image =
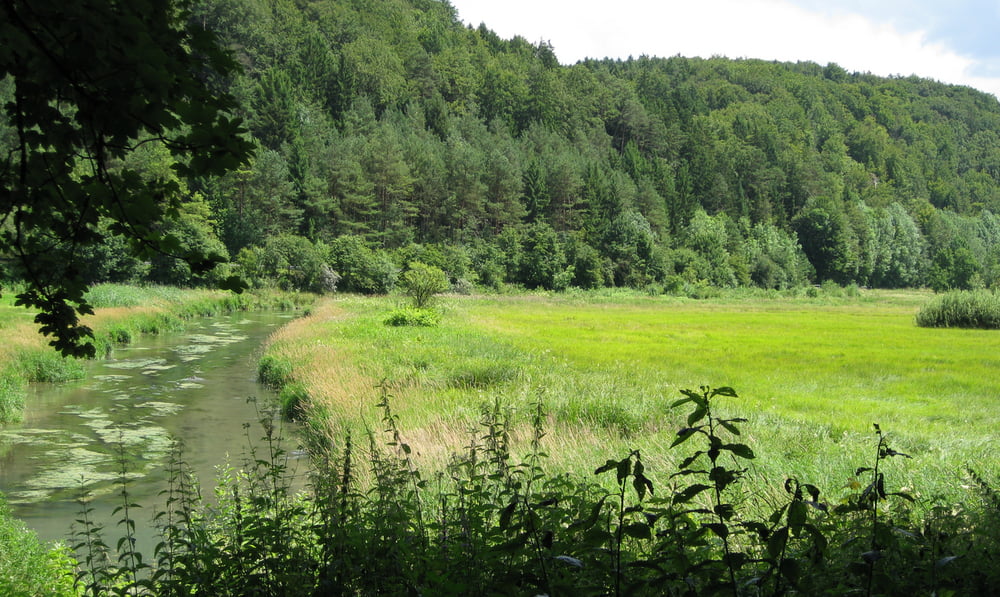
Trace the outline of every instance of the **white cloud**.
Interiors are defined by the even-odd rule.
[[[675,55],[708,57],[716,55],[786,61],[835,62],[850,71],[871,72],[881,76],[913,74],[950,83],[970,85],[1000,97],[1000,80],[972,76],[977,61],[934,41],[923,30],[902,31],[888,23],[880,23],[856,14],[826,15],[803,8],[787,0],[619,0],[614,3],[595,0],[506,0],[500,3],[487,0],[451,0],[462,19],[475,25],[484,22],[504,38],[520,35],[533,42],[550,40],[562,62],[570,64],[586,57],[671,56]],[[941,3],[941,10],[948,10],[948,3]]]

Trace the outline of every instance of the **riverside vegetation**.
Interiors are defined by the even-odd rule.
[[[101,282],[246,285],[315,292],[389,293],[414,262],[438,266],[456,288],[568,290],[556,306],[544,295],[451,301],[440,310],[355,298],[324,304],[277,336],[261,364],[261,378],[280,387],[282,414],[303,419],[317,478],[307,494],[293,495],[272,419],[264,417],[268,454],[252,454],[226,478],[216,506],[203,500],[179,461],[160,516],[165,541],[148,560],[134,551],[127,471],[122,471],[121,539],[108,548],[84,507],[74,547],[83,564],[67,585],[67,554],[45,549],[0,516],[2,537],[23,560],[0,559],[17,593],[297,594],[537,593],[654,594],[987,594],[996,592],[995,387],[983,373],[996,368],[994,331],[937,326],[993,327],[1000,274],[1000,104],[988,94],[913,77],[887,79],[821,64],[673,57],[559,63],[552,46],[462,25],[447,0],[158,2],[155,20],[141,6],[97,0],[76,6],[37,0],[0,24],[0,155],[8,156],[0,184],[10,194],[9,219],[0,280],[35,307],[64,354],[92,353],[77,319],[102,300],[83,291]],[[10,368],[0,378],[0,417],[15,418],[25,381],[79,376],[72,365],[27,348],[27,327],[10,318],[13,341],[3,346]],[[176,314],[154,312],[101,333],[98,352],[148,327],[176,325]],[[924,295],[863,293],[857,286],[982,290],[945,297],[911,321]],[[135,86],[101,87],[147,57]],[[665,293],[708,299],[698,303],[659,296]]]
[[[383,387],[380,424],[357,446],[349,433],[341,446],[318,457],[309,493],[292,493],[287,461],[271,417],[261,420],[267,444],[264,453],[248,452],[240,468],[225,473],[214,503],[205,501],[184,471],[179,451],[163,509],[156,511],[163,538],[150,561],[132,548],[127,476],[122,477],[121,539],[111,551],[83,512],[75,546],[82,555],[77,588],[87,595],[122,595],[146,592],[158,595],[507,595],[522,594],[643,595],[991,595],[1000,580],[991,562],[1000,541],[999,499],[991,486],[974,475],[978,504],[967,506],[938,504],[918,515],[911,494],[896,489],[895,459],[905,459],[876,424],[868,450],[860,450],[853,482],[833,498],[812,484],[790,476],[767,498],[750,471],[758,454],[742,439],[745,419],[720,414],[734,389],[704,387],[682,392],[671,408],[688,407],[669,447],[686,456],[674,468],[658,471],[647,465],[641,450],[627,451],[594,468],[592,476],[555,474],[547,469],[545,415],[540,403],[532,414],[527,449],[517,458],[512,451],[510,419],[502,408],[487,408],[468,436],[468,442],[440,473],[421,472]]]
[[[163,540],[153,555],[130,550],[130,520],[136,516],[123,470],[121,524],[114,530],[88,526],[85,507],[74,541],[81,564],[75,590],[94,595],[147,591],[159,595],[447,594],[722,595],[983,595],[1000,587],[995,559],[1000,550],[1000,499],[997,494],[991,381],[968,373],[983,368],[993,332],[916,327],[912,318],[929,295],[830,291],[815,297],[728,297],[702,301],[618,293],[454,298],[436,306],[443,315],[438,326],[387,326],[383,319],[398,299],[344,298],[323,301],[275,335],[261,362],[262,377],[281,386],[285,412],[299,416],[313,465],[307,491],[292,491],[292,474],[275,416],[263,416],[264,451],[248,453],[225,472],[214,500],[205,500],[183,466],[183,446],[178,446],[170,488],[155,509]],[[695,376],[740,380],[753,391],[688,385]],[[797,347],[760,362],[780,345]],[[117,543],[104,543],[109,533],[123,536]]]
[[[301,307],[306,299],[292,294],[264,291],[239,295],[227,292],[175,288],[162,286],[139,287],[116,284],[100,284],[89,290],[88,299],[99,311],[85,320],[95,331],[94,343],[96,355],[103,356],[111,354],[116,346],[130,343],[140,335],[181,329],[186,319],[252,309],[289,309]],[[22,420],[27,383],[36,382],[57,382],[81,378],[84,369],[78,360],[61,356],[50,347],[31,322],[32,314],[13,306],[10,299],[16,290],[5,294],[0,311],[0,333],[4,339],[0,354],[0,423]]]

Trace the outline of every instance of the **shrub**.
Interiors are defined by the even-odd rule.
[[[280,413],[283,419],[290,420],[297,420],[302,418],[303,411],[309,402],[309,394],[305,386],[301,383],[295,382],[282,387],[278,397]]]
[[[977,291],[954,291],[938,296],[925,305],[916,316],[916,324],[921,327],[949,327],[995,329],[1000,329],[1000,299],[995,292],[981,290]]]
[[[566,269],[566,261],[562,245],[559,240],[557,233],[547,224],[534,224],[526,229],[521,245],[522,257],[516,281],[522,283],[529,289],[541,288],[546,289],[553,289],[555,285],[555,278]]]
[[[434,327],[440,322],[441,316],[439,312],[433,309],[403,308],[394,310],[388,314],[384,321],[385,325],[394,326],[411,326]]]
[[[257,288],[273,284],[284,290],[305,291],[320,293],[335,292],[340,278],[326,262],[326,248],[320,244],[315,244],[305,237],[288,234],[269,237],[263,247],[244,248],[238,256],[237,260],[244,276]]]
[[[401,284],[406,295],[411,298],[414,309],[423,309],[430,304],[435,294],[445,292],[451,287],[447,276],[440,268],[419,262],[412,262],[401,278]]]
[[[11,596],[23,596],[43,595],[50,596],[77,595],[74,586],[73,568],[74,562],[67,550],[59,547],[47,547],[39,541],[35,533],[25,527],[24,524],[12,517],[6,504],[0,495],[0,595]]]
[[[452,282],[470,275],[471,259],[469,250],[461,245],[433,244],[411,244],[397,251],[398,263],[420,262],[441,269]]]
[[[481,242],[474,244],[470,252],[471,262],[470,267],[474,282],[485,288],[496,290],[502,288],[507,276],[507,270],[505,266],[505,258],[496,244]]]
[[[330,242],[329,253],[330,265],[340,275],[339,282],[341,289],[347,292],[356,292],[364,294],[384,294],[390,292],[395,286],[398,276],[398,269],[386,252],[382,250],[371,250],[360,236],[342,236]]]
[[[292,363],[286,360],[277,358],[270,355],[266,355],[259,360],[258,365],[257,378],[259,383],[271,388],[280,388],[290,382],[292,371],[294,367]]]
[[[82,379],[86,373],[80,361],[66,358],[53,351],[24,350],[17,357],[18,365],[24,373],[25,378],[30,382],[63,382],[76,379]]]

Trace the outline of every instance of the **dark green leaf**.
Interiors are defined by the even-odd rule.
[[[507,530],[510,526],[511,521],[518,502],[516,499],[508,504],[501,512],[499,520],[499,528],[502,530]]]
[[[713,512],[718,516],[724,520],[728,520],[732,518],[735,514],[735,507],[731,504],[725,503],[721,503],[723,504],[718,504],[713,507]]]
[[[821,553],[825,550],[828,544],[828,540],[827,539],[820,529],[810,524],[806,524],[803,528],[809,533],[813,540],[813,543],[816,549]]]
[[[679,399],[671,404],[670,407],[672,409],[692,401],[694,399],[690,397],[687,398]]]
[[[631,463],[632,465],[631,457],[626,457],[617,463],[616,472],[617,480],[619,484],[623,483],[625,479],[629,476],[631,469]]]
[[[739,436],[741,433],[739,429],[729,421],[725,420],[718,420],[719,424],[723,426],[727,430],[734,435]]]
[[[604,506],[607,497],[602,497],[599,501],[592,506],[591,511],[587,518],[575,521],[569,525],[568,530],[586,529],[592,527],[597,521]]]
[[[746,554],[739,552],[732,552],[723,556],[722,560],[725,565],[734,569],[734,570],[738,570],[742,569],[749,559]]]
[[[703,451],[697,451],[692,455],[684,459],[678,466],[679,469],[685,469],[689,467],[698,457],[704,453]]]
[[[774,532],[768,539],[766,545],[768,556],[775,561],[783,554],[786,547],[789,535],[789,531],[788,527],[781,527]]]
[[[703,484],[695,484],[685,488],[674,496],[673,501],[674,504],[680,504],[688,502],[700,493],[713,487]]]
[[[618,465],[618,461],[608,459],[605,464],[597,468],[594,473],[595,475],[610,471],[616,469]]]
[[[705,417],[708,412],[707,406],[703,406],[699,405],[692,413],[690,413],[687,419],[687,425],[690,427],[694,426],[695,423],[701,420]]]
[[[801,501],[795,500],[790,503],[788,513],[788,525],[794,529],[798,528],[807,522],[808,518],[807,511],[807,507],[805,503]]]
[[[647,490],[651,495],[653,492],[653,487],[652,483],[649,479],[642,475],[637,474],[633,478],[633,486],[637,494],[639,500],[644,500]]]
[[[785,558],[780,561],[779,569],[780,573],[794,585],[798,583],[801,575],[801,566],[797,559],[789,558]]]
[[[724,539],[728,537],[730,532],[728,526],[724,524],[720,523],[703,523],[702,526],[708,529],[714,533],[717,537]]]
[[[652,532],[650,527],[646,523],[636,522],[625,525],[622,529],[625,534],[631,537],[639,539],[648,539],[652,538]]]
[[[694,428],[687,427],[679,430],[675,438],[670,447],[672,448],[686,441],[692,437],[698,429]]]
[[[727,450],[739,457],[746,459],[754,459],[755,455],[751,449],[744,444],[726,444],[722,449]]]

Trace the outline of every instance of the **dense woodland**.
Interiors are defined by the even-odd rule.
[[[447,0],[205,0],[191,16],[220,37],[243,67],[241,75],[213,80],[211,85],[234,96],[257,149],[250,163],[223,178],[177,181],[184,205],[167,227],[184,245],[230,257],[214,277],[238,273],[252,284],[321,291],[385,292],[391,290],[400,271],[416,260],[443,268],[459,288],[499,288],[506,284],[549,289],[625,286],[676,291],[686,288],[753,286],[778,289],[825,281],[881,287],[969,288],[995,286],[1000,278],[1000,108],[995,96],[915,77],[887,78],[848,72],[836,65],[674,57],[590,60],[570,66],[559,65],[558,49],[543,41],[500,38],[486,26],[466,27]],[[106,243],[88,254],[90,282],[148,280],[182,285],[212,283],[173,258],[129,258],[125,240],[108,233]],[[169,151],[149,142],[124,160],[150,177],[174,178]],[[12,126],[0,128],[0,152],[16,146]],[[14,84],[0,80],[0,100],[9,101]]]

